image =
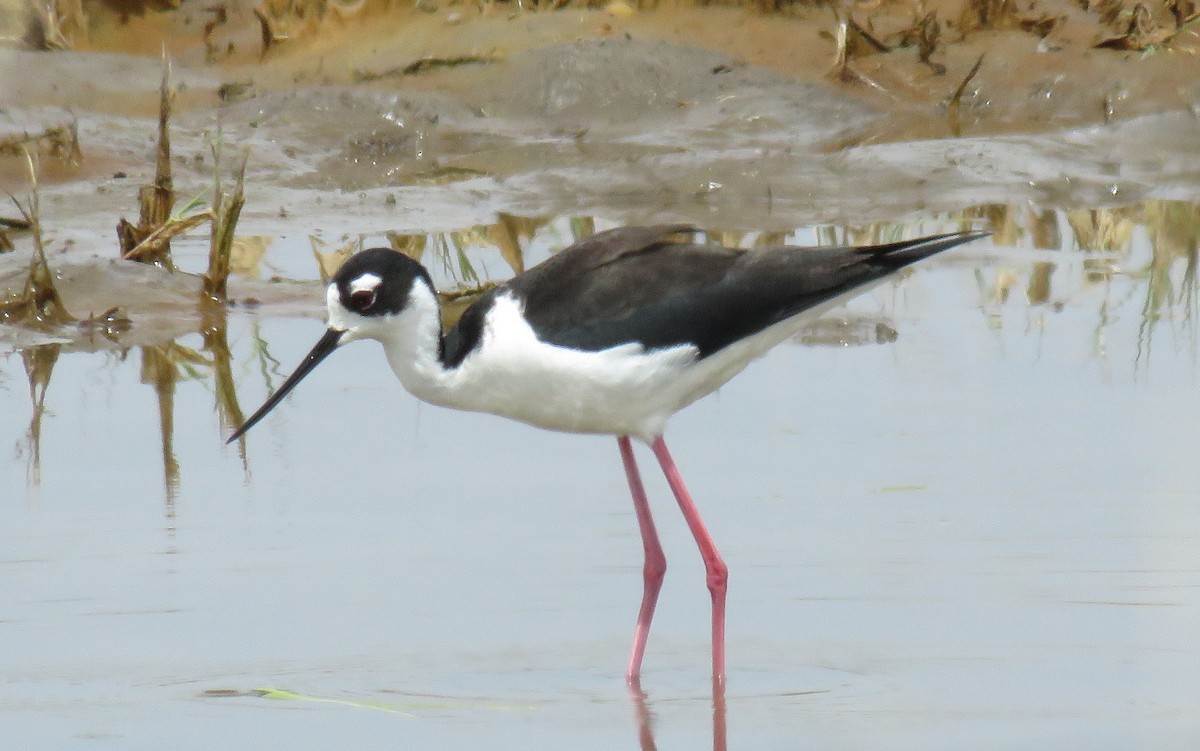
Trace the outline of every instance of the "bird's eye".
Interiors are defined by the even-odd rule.
[[[373,289],[360,289],[352,292],[349,296],[350,307],[358,311],[364,311],[370,308],[374,303],[376,296],[376,291]]]

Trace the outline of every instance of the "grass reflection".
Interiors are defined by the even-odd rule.
[[[30,405],[30,421],[19,453],[25,457],[28,490],[33,493],[42,482],[42,424],[47,411],[47,394],[55,366],[62,354],[89,354],[114,350],[118,353],[117,362],[123,362],[132,351],[140,356],[139,381],[152,388],[157,403],[159,444],[167,516],[172,518],[181,480],[181,466],[175,450],[176,394],[181,380],[212,385],[221,433],[226,433],[245,420],[237,395],[237,383],[232,370],[233,355],[228,339],[225,309],[214,304],[199,333],[203,343],[199,351],[176,340],[162,344],[144,345],[130,348],[122,345],[121,336],[128,328],[98,338],[80,325],[78,341],[68,344],[56,342],[22,348],[19,353],[27,376]],[[272,373],[279,374],[278,362],[270,355],[265,341],[257,335],[253,354],[259,361],[264,379],[270,386]]]
[[[977,283],[980,306],[991,329],[1005,326],[1002,310],[1025,308],[1040,318],[1027,330],[1040,331],[1048,314],[1096,303],[1092,355],[1107,363],[1111,327],[1132,311],[1138,316],[1133,368],[1147,368],[1160,328],[1165,325],[1175,342],[1185,339],[1194,355],[1197,349],[1197,261],[1200,254],[1200,205],[1175,201],[1152,201],[1134,206],[1068,211],[1022,206],[984,205],[917,221],[851,226],[820,226],[791,231],[752,232],[713,228],[704,233],[712,239],[749,250],[786,243],[859,244],[886,242],[949,229],[985,226],[993,231],[998,250],[987,257],[968,257]],[[228,333],[230,307],[210,301],[199,301],[199,347],[188,347],[180,339],[147,345],[136,314],[130,319],[115,310],[77,322],[9,319],[9,331],[51,332],[57,341],[19,349],[29,386],[31,418],[23,443],[29,487],[40,484],[42,468],[41,437],[50,380],[62,352],[135,351],[140,354],[140,381],[153,389],[157,403],[164,493],[170,515],[181,483],[181,469],[175,446],[176,397],[180,381],[201,382],[212,390],[220,439],[244,420],[233,362],[243,357],[243,367],[272,391],[284,374],[259,329],[259,314],[251,316],[249,346],[231,349]],[[387,244],[440,272],[446,326],[496,279],[519,273],[542,256],[597,231],[597,219],[587,216],[566,218],[499,216],[495,222],[446,232],[385,234]],[[797,339],[807,345],[841,346],[895,341],[897,333],[887,315],[864,321],[827,321]],[[235,241],[245,252],[245,263],[234,263],[233,274],[255,277],[271,254],[284,252],[266,237]],[[355,238],[333,251],[313,240],[313,278],[326,279],[367,238]],[[42,278],[52,274],[40,252],[28,273]],[[502,258],[503,268],[487,267],[489,252]],[[26,295],[30,284],[18,285],[16,295]],[[318,305],[322,296],[314,284],[313,305]],[[245,445],[239,451],[245,467]]]
[[[161,455],[163,468],[164,494],[168,504],[167,517],[174,516],[174,501],[179,487],[180,467],[174,451],[174,412],[176,385],[179,378],[179,360],[190,359],[193,355],[192,351],[173,342],[168,345],[141,348],[141,364],[140,377],[142,383],[152,386],[157,396],[158,404]]]
[[[141,380],[154,388],[158,400],[161,449],[165,497],[168,503],[168,515],[173,515],[173,504],[178,492],[180,480],[180,466],[174,450],[174,414],[176,387],[181,378],[207,383],[211,382],[221,435],[226,434],[244,422],[245,416],[237,396],[237,383],[232,370],[233,355],[228,340],[228,321],[225,307],[215,304],[205,305],[201,328],[202,346],[200,350],[185,346],[176,341],[163,345],[141,347],[142,361]],[[256,350],[261,362],[272,361],[264,343]],[[245,455],[243,450],[240,455],[245,464]]]
[[[1058,212],[1008,207],[980,207],[979,214],[987,217],[996,234],[997,244],[1082,253],[1083,284],[1104,289],[1093,330],[1093,353],[1106,358],[1109,347],[1106,332],[1129,306],[1137,306],[1139,321],[1133,368],[1148,368],[1157,329],[1165,322],[1178,342],[1183,336],[1193,354],[1197,349],[1197,256],[1200,251],[1200,205],[1188,202],[1157,200],[1131,206]],[[1025,301],[1032,307],[1049,307],[1057,312],[1069,304],[1067,297],[1056,298],[1052,284],[1057,265],[1054,261],[1033,262],[1026,285]],[[990,281],[980,287],[986,311],[1008,302],[1010,290],[1020,282],[1020,275],[1007,264],[995,267]],[[1118,278],[1130,283],[1118,287],[1113,284]],[[1063,281],[1068,288],[1075,282],[1068,278]]]
[[[1138,359],[1149,358],[1156,324],[1164,320],[1174,323],[1176,309],[1181,308],[1181,319],[1188,330],[1191,350],[1196,352],[1196,333],[1197,255],[1200,251],[1200,206],[1178,202],[1152,202],[1145,205],[1144,221],[1153,253],[1143,273],[1146,278],[1146,289],[1139,332]]]
[[[47,392],[54,367],[62,351],[62,344],[50,344],[22,350],[21,355],[29,386],[29,395],[32,408],[29,426],[26,434],[25,445],[27,460],[27,485],[32,488],[41,485],[41,430]]]

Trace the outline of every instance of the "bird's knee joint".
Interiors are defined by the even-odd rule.
[[[656,582],[661,583],[665,576],[667,565],[665,558],[648,558],[645,562],[643,569],[644,579],[648,582]]]
[[[709,566],[707,572],[707,583],[709,590],[715,592],[725,590],[728,580],[728,570],[726,565],[722,562],[718,562]]]

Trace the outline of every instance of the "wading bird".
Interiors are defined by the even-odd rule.
[[[327,286],[328,329],[292,375],[228,440],[237,440],[336,348],[361,338],[379,341],[397,378],[415,397],[440,406],[491,413],[552,430],[616,435],[644,546],[644,589],[626,678],[638,683],[646,643],[666,564],[631,446],[631,436],[650,444],[702,554],[712,599],[712,667],[715,684],[723,685],[725,672],[724,634],[727,570],[668,450],[662,434],[671,415],[715,390],[772,347],[793,335],[807,322],[905,266],[989,233],[981,231],[953,233],[868,247],[779,247],[747,251],[692,241],[693,229],[683,225],[615,228],[587,238],[482,295],[450,330],[443,331],[438,300],[428,271],[416,261],[387,248],[366,249],[347,260]]]

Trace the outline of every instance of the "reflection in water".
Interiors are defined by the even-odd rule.
[[[727,751],[727,712],[724,686],[714,683],[713,688],[713,745],[714,751]]]
[[[235,381],[232,370],[232,354],[228,342],[226,308],[218,303],[203,303],[200,332],[207,357],[199,351],[174,342],[166,344],[142,347],[141,381],[154,387],[158,400],[161,452],[168,517],[174,515],[173,505],[179,489],[180,467],[174,451],[174,408],[176,387],[182,371],[194,380],[207,380],[209,370],[213,381],[217,412],[222,432],[228,432],[245,420],[237,398]],[[241,457],[245,463],[244,450]]]
[[[324,240],[311,235],[309,239],[313,255],[316,262],[319,278],[323,285],[327,283],[339,267],[355,252],[361,249],[361,239],[345,244],[330,251],[325,251],[326,244]]]
[[[221,681],[246,689],[283,681],[343,698],[369,693],[386,673],[407,684],[468,685],[472,693],[551,697],[545,711],[498,722],[435,698],[423,721],[401,719],[382,728],[392,736],[457,724],[467,737],[535,737],[542,726],[565,734],[603,730],[612,747],[678,748],[676,733],[718,751],[754,737],[786,742],[842,734],[841,745],[952,744],[962,738],[1113,735],[1137,739],[1127,747],[1163,748],[1167,734],[1194,734],[1188,614],[1195,611],[1195,474],[1158,432],[1194,394],[1182,341],[1194,340],[1200,212],[1193,204],[1155,202],[1103,215],[982,206],[999,246],[975,248],[917,276],[904,293],[936,295],[920,311],[954,318],[930,327],[929,358],[959,346],[976,347],[918,389],[902,420],[886,423],[849,421],[845,442],[783,432],[823,423],[850,397],[869,413],[894,411],[890,396],[908,391],[929,363],[872,375],[902,383],[869,393],[857,378],[831,399],[816,391],[781,404],[764,400],[806,387],[784,358],[758,370],[772,388],[753,407],[769,418],[754,428],[767,439],[748,458],[800,458],[831,480],[810,497],[845,499],[839,506],[753,492],[743,501],[761,519],[743,529],[781,528],[772,541],[741,532],[761,568],[754,614],[773,619],[770,638],[748,624],[745,667],[728,696],[696,679],[690,696],[632,692],[626,705],[613,678],[584,662],[567,672],[521,671],[531,651],[510,647],[529,615],[568,594],[564,622],[590,615],[573,601],[582,577],[560,571],[526,610],[514,610],[509,595],[482,588],[480,613],[499,622],[471,644],[452,626],[443,585],[418,574],[444,557],[446,524],[472,518],[464,543],[537,535],[569,517],[619,536],[631,529],[606,508],[581,513],[556,499],[555,475],[510,497],[547,496],[539,528],[501,504],[449,504],[414,525],[388,483],[339,509],[299,480],[285,487],[306,497],[272,496],[265,479],[298,474],[286,463],[304,461],[284,421],[274,437],[253,446],[261,488],[228,498],[213,488],[242,479],[220,431],[243,420],[235,389],[278,385],[279,366],[256,326],[271,310],[238,308],[205,310],[190,338],[143,348],[137,330],[77,332],[0,359],[0,425],[9,421],[21,455],[9,467],[16,487],[25,468],[30,499],[39,491],[57,507],[22,509],[17,488],[0,487],[0,503],[18,524],[6,530],[6,699],[36,719],[71,704],[70,732],[121,731],[106,697],[119,692],[122,706],[168,710],[154,734],[171,737],[173,714],[228,715],[189,701],[186,693]],[[106,438],[92,410],[111,390],[144,416],[119,434],[130,466],[103,469],[137,476],[152,506],[106,492],[89,492],[88,478],[87,445],[69,432]],[[413,483],[415,501],[454,485],[455,502],[513,464],[442,458]],[[1022,368],[1033,347],[988,350],[989,326],[1006,327],[1001,345],[1036,343],[1038,331],[1021,332],[1021,318],[1051,320],[1069,367]],[[533,220],[513,234],[524,266],[592,226],[591,220]],[[1089,373],[1111,361],[1123,371],[1155,365],[1152,388],[1105,388]],[[796,360],[817,365],[840,358],[832,377],[912,351],[901,346]],[[799,240],[912,234],[946,228],[939,226],[806,229]],[[559,627],[541,631],[547,656],[601,653],[613,645],[593,634],[559,645]],[[279,613],[280,628],[212,638],[212,624],[241,622],[256,609]],[[802,708],[779,698],[778,686],[847,685],[841,694]],[[509,574],[527,566],[500,552],[493,558],[455,558],[459,578],[502,559]],[[816,514],[815,529],[847,523],[838,535],[813,533],[797,546],[792,520]],[[826,345],[895,336],[865,325],[821,339]],[[97,350],[134,355],[118,372],[96,374]],[[833,635],[805,652],[788,650],[798,628]],[[156,475],[149,403],[157,397],[162,484]],[[431,459],[454,431],[395,461]],[[773,417],[816,400],[833,405],[791,421]],[[318,725],[367,725],[370,717],[314,715]],[[428,256],[456,245],[423,235],[411,242]],[[628,571],[617,567],[592,585],[620,591]],[[477,234],[459,241],[482,278],[488,276],[470,242],[489,242]],[[248,718],[297,711],[241,706],[229,709]],[[891,457],[882,472],[861,460],[872,447]],[[951,475],[929,483],[957,438]],[[209,460],[195,458],[189,433],[213,445]],[[607,552],[583,560],[584,571],[621,558]],[[782,237],[741,233],[746,246],[779,242]],[[550,554],[571,546],[570,535],[555,533]],[[15,342],[26,330],[3,326],[0,336]],[[416,567],[401,594],[394,576]],[[460,486],[454,471],[486,477]],[[298,334],[321,324],[309,319],[289,328]],[[616,687],[616,705],[592,704]],[[51,698],[36,706],[22,697],[31,691]],[[19,418],[27,378],[31,411]],[[57,487],[84,490],[78,497],[50,494]],[[553,693],[539,684],[553,684],[585,684]],[[208,416],[210,387],[221,427]],[[925,441],[958,413],[947,434]],[[201,646],[177,661],[183,642]],[[934,490],[895,493],[922,482]],[[919,339],[901,325],[901,343]],[[896,593],[900,579],[921,585]],[[381,523],[380,509],[401,508]],[[498,276],[511,262],[491,261]]]
[[[231,367],[232,355],[228,342],[226,308],[218,304],[205,305],[202,325],[203,349],[210,355],[214,381],[217,413],[222,431],[230,431],[244,422],[244,414],[237,399],[236,386]]]
[[[1140,207],[1127,207],[1118,209],[1103,209],[1075,210],[1067,212],[1066,217],[1073,233],[1076,245],[1082,250],[1095,251],[1117,251],[1127,249],[1131,241],[1136,215]],[[1148,206],[1159,202],[1151,202]]]
[[[436,259],[426,265],[440,267],[441,272],[459,284],[483,285],[488,275],[477,270],[467,251],[477,248],[496,248],[514,275],[525,271],[525,250],[538,230],[551,223],[551,219],[543,217],[522,217],[501,213],[492,225],[479,225],[455,231],[425,235],[400,235],[388,233],[392,247],[420,262],[427,247],[434,250]],[[594,221],[580,228],[594,232]],[[577,225],[572,219],[573,235]]]
[[[233,240],[230,253],[229,268],[230,273],[246,278],[258,278],[261,274],[262,262],[274,238],[267,236],[250,236],[238,236]]]
[[[141,382],[153,386],[158,398],[160,441],[164,479],[164,488],[168,518],[174,515],[173,502],[179,486],[179,465],[173,450],[174,424],[174,406],[175,388],[178,377],[177,362],[187,356],[190,351],[174,342],[164,346],[142,347]]]
[[[41,425],[45,407],[46,394],[54,366],[61,352],[62,344],[49,344],[23,350],[21,354],[29,385],[30,400],[32,406],[30,423],[27,433],[26,445],[27,459],[27,485],[32,489],[41,484]]]
[[[1001,304],[1031,312],[1031,318],[1069,307],[1076,321],[1063,329],[1066,337],[1096,336],[1095,361],[1108,362],[1103,340],[1118,331],[1125,339],[1119,366],[1149,367],[1152,342],[1161,349],[1181,335],[1196,340],[1196,262],[1200,249],[1200,208],[1192,204],[1155,202],[1106,214],[1090,212],[1071,221],[1065,213],[1003,207],[973,208],[998,232],[998,251],[982,249],[950,259],[931,288],[969,285],[973,269],[981,281],[978,302],[985,316],[961,322],[975,325],[961,332],[962,339],[983,338],[985,325],[1006,326],[1012,317],[988,317]],[[258,330],[258,316],[236,313],[242,347],[230,347],[226,307],[204,308],[194,339],[140,347],[140,381],[152,386],[157,397],[166,527],[175,527],[175,502],[183,476],[175,440],[175,426],[222,441],[222,433],[244,421],[236,390],[247,378],[276,386],[281,369]],[[67,403],[79,381],[58,386],[50,401],[48,386],[64,351],[130,350],[132,332],[93,326],[91,331],[77,332],[71,344],[54,343],[21,349],[32,413],[23,438],[18,437],[25,458],[29,498],[36,492],[42,478],[41,427],[49,408],[51,425],[79,418],[55,405]],[[535,252],[543,252],[550,234],[556,247],[595,228],[587,219],[549,224],[544,220],[504,221],[501,229],[465,232],[452,240],[430,236],[392,241],[416,253],[442,253],[443,268],[460,272],[460,256],[478,264],[473,245],[491,242],[493,255],[500,243],[495,232],[512,241],[503,263],[517,269],[532,263]],[[634,727],[619,726],[618,731],[634,735],[643,751],[657,748],[655,709],[661,713],[660,736],[668,725],[668,704],[655,702],[634,686],[630,699]],[[188,425],[174,411],[187,405],[188,380],[211,384],[220,428]],[[815,234],[825,243],[866,238],[882,240],[944,228],[934,227],[827,228],[799,235],[802,242]],[[889,326],[830,326],[804,340],[839,347],[850,341],[891,341],[896,332]],[[712,692],[711,737],[714,751],[727,749],[728,717],[725,693],[718,686]],[[726,233],[721,238],[748,246],[778,243],[786,238],[776,235]],[[145,456],[149,436],[139,436],[125,449],[130,457]],[[207,485],[196,467],[189,465],[191,485]],[[244,472],[248,465],[245,445],[238,446]],[[708,717],[692,719],[706,734]],[[1124,327],[1109,327],[1124,315]],[[143,401],[150,391],[136,386]],[[460,294],[458,302],[465,305],[471,296]],[[1102,499],[1097,510],[1107,514]],[[186,445],[181,433],[179,451]]]
[[[174,515],[173,504],[179,490],[180,465],[174,449],[176,386],[182,378],[205,381],[212,375],[217,411],[222,431],[230,431],[245,420],[238,401],[232,367],[232,354],[228,343],[226,313],[223,306],[213,303],[202,318],[203,353],[174,341],[165,344],[141,346],[140,382],[152,386],[157,396],[164,493],[168,518]],[[128,329],[122,325],[117,334],[105,326],[101,339],[92,335],[99,329],[80,324],[81,335],[77,346],[52,343],[27,347],[20,352],[29,384],[31,416],[22,452],[25,456],[28,491],[32,493],[41,483],[41,436],[48,388],[55,365],[64,349],[90,353],[107,348],[109,344],[119,346],[120,334]],[[272,372],[277,373],[279,364],[269,354],[265,341],[256,335],[255,356],[259,358],[264,379],[270,387]]]
[[[1026,297],[1029,303],[1036,306],[1046,304],[1051,300],[1052,276],[1055,269],[1055,264],[1048,262],[1038,262],[1033,265],[1028,284],[1026,288]]]
[[[1083,263],[1084,283],[1106,289],[1097,313],[1094,353],[1099,357],[1106,357],[1106,330],[1116,319],[1116,311],[1126,300],[1109,295],[1115,276],[1138,282],[1130,291],[1141,293],[1142,299],[1134,368],[1147,368],[1156,327],[1161,322],[1185,321],[1192,350],[1197,348],[1196,336],[1197,256],[1200,251],[1200,205],[1178,201],[1149,201],[1143,204],[1112,209],[1093,209],[1062,212],[1005,206],[983,206],[962,213],[986,219],[998,246],[1031,247],[1038,250],[1077,250],[1088,254]],[[1009,301],[1010,293],[1022,283],[1022,276],[1012,265],[998,264],[987,279],[982,268],[977,273],[983,307],[996,325],[995,309]],[[1025,298],[1030,307],[1049,306],[1058,311],[1066,304],[1055,298],[1053,283],[1056,264],[1052,261],[1033,262],[1025,283]],[[1134,242],[1143,231],[1146,243]]]
[[[628,686],[634,707],[635,717],[638,727],[639,748],[643,751],[657,751],[653,725],[654,718],[649,706],[649,699],[637,681]],[[712,684],[712,751],[727,751],[727,708],[724,684],[714,680]]]
[[[1153,252],[1147,271],[1146,297],[1142,310],[1142,321],[1139,330],[1138,360],[1144,354],[1148,361],[1155,326],[1162,318],[1171,319],[1171,310],[1182,298],[1184,321],[1188,324],[1192,351],[1196,350],[1196,305],[1197,279],[1196,275],[1197,255],[1200,250],[1200,206],[1175,202],[1153,202],[1146,205],[1145,222]],[[1180,260],[1184,266],[1177,293],[1172,279]]]
[[[755,248],[790,242],[833,244],[886,242],[954,227],[985,225],[993,231],[996,246],[1084,252],[1082,284],[1103,289],[1094,332],[1094,354],[1103,361],[1107,356],[1106,333],[1124,300],[1112,298],[1113,281],[1121,277],[1126,295],[1143,295],[1134,367],[1148,367],[1156,327],[1165,320],[1178,335],[1174,322],[1182,318],[1193,350],[1197,350],[1197,260],[1200,249],[1200,205],[1173,201],[1150,201],[1134,207],[1064,211],[1000,205],[975,206],[937,219],[926,226],[916,223],[838,227],[826,226],[789,233],[756,233],[710,230],[707,235],[730,245]],[[490,282],[491,273],[480,265],[478,249],[497,250],[512,274],[526,269],[533,245],[561,247],[596,231],[595,218],[577,217],[562,220],[501,214],[495,223],[442,233],[413,234],[387,233],[388,244],[415,259],[433,253],[425,264],[442,272],[443,308],[449,326]],[[226,307],[204,304],[200,319],[201,351],[177,343],[141,347],[141,381],[154,387],[157,396],[164,490],[169,514],[180,484],[180,466],[174,450],[174,401],[179,377],[212,382],[221,431],[226,432],[243,422],[227,335]],[[1051,258],[1028,261],[978,263],[975,273],[982,309],[990,326],[1004,325],[997,309],[1022,295],[1030,308],[1059,311],[1069,304],[1072,287],[1056,293],[1055,286],[1080,283],[1057,274],[1061,260]],[[41,483],[40,435],[50,374],[64,344],[44,344],[21,349],[29,384],[32,415],[25,443],[29,486]],[[865,322],[826,319],[798,340],[806,344],[838,346],[892,342],[897,335],[889,320],[873,318]],[[66,349],[120,348],[130,322],[114,310],[70,328],[76,341]],[[234,271],[256,277],[271,243],[265,238],[248,238],[235,246],[241,249]],[[255,327],[251,352],[264,382],[271,389],[281,369]],[[325,279],[365,238],[358,238],[344,248],[324,253],[314,239],[315,275]],[[244,444],[238,445],[244,469],[248,469]],[[46,273],[46,268],[35,264],[31,273]]]

